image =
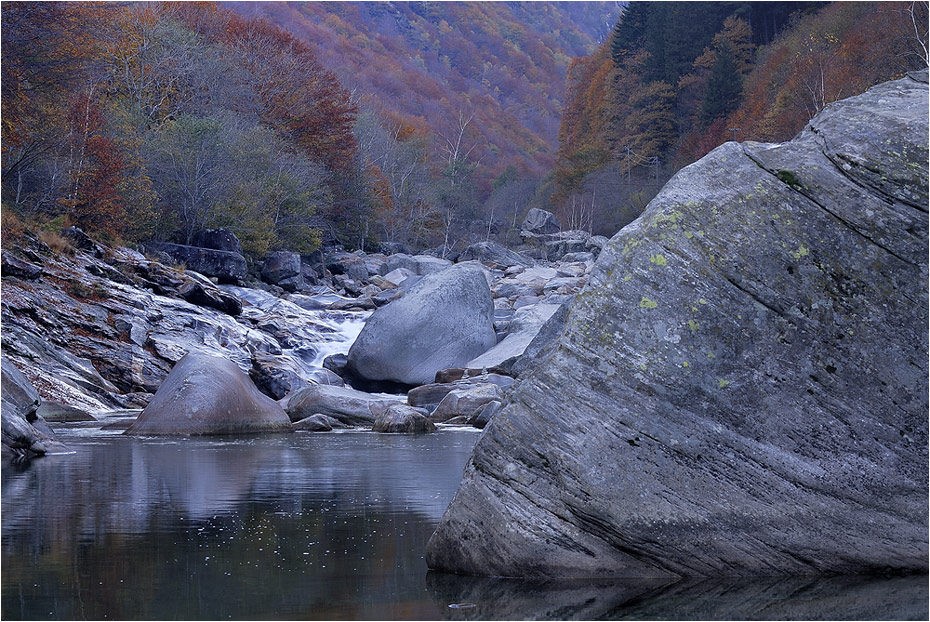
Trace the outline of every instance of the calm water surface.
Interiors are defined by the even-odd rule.
[[[268,435],[246,439],[135,439],[114,434],[102,438],[62,434],[77,454],[42,458],[21,469],[2,466],[2,618],[7,619],[63,619],[370,618],[438,618],[442,614],[426,589],[425,543],[453,494],[478,433],[467,430],[444,430],[429,436],[383,435],[366,432]]]
[[[235,439],[139,440],[72,423],[60,433],[76,454],[41,458],[24,467],[2,466],[2,619],[849,619],[927,619],[927,577],[792,579],[732,582],[575,582],[533,583],[429,574],[423,556],[426,543],[453,495],[478,432],[450,429],[423,436],[385,435],[363,432],[313,434],[299,433]]]

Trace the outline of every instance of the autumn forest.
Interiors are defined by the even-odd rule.
[[[634,219],[671,175],[727,140],[785,141],[827,104],[927,65],[926,2],[454,3],[21,3],[2,6],[2,190],[4,232],[75,225],[104,238],[125,243],[165,240],[188,244],[199,230],[222,227],[233,230],[252,259],[279,248],[307,253],[326,243],[367,250],[389,242],[447,253],[479,240],[517,241],[520,221],[531,206],[555,211],[565,227],[609,236]]]

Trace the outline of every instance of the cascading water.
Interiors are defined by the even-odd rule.
[[[277,339],[281,347],[280,357],[290,363],[301,376],[308,375],[321,369],[324,359],[332,354],[346,353],[357,338],[371,312],[367,311],[334,311],[324,309],[328,304],[345,299],[326,289],[310,296],[292,296],[300,304],[280,298],[262,290],[230,286],[223,286],[224,290],[240,298],[244,303],[242,316]]]

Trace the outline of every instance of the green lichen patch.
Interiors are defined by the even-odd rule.
[[[796,260],[809,255],[809,248],[802,243],[796,251],[792,251],[791,254]]]
[[[788,170],[778,170],[776,173],[776,177],[783,182],[796,189],[803,189],[803,186],[794,173]]]
[[[658,307],[658,303],[652,300],[647,297],[643,296],[639,304],[640,307],[649,310],[654,309]]]
[[[667,266],[667,261],[664,255],[660,254],[655,254],[650,256],[650,262],[656,265],[661,266]]]
[[[700,327],[700,323],[699,322],[692,319],[688,321],[688,325],[691,331],[694,332],[698,331]]]

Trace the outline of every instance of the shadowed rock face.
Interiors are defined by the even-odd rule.
[[[130,435],[180,435],[184,436],[222,434],[243,434],[263,432],[291,431],[291,424],[287,415],[279,404],[259,391],[246,374],[233,362],[223,358],[190,352],[180,360],[171,371],[150,402],[126,433]]]
[[[570,309],[565,331],[511,394],[478,443],[459,490],[427,547],[430,568],[469,574],[534,577],[561,576],[668,577],[927,570],[928,431],[927,420],[927,87],[925,74],[873,87],[868,93],[829,106],[793,142],[777,145],[727,143],[672,178],[640,218],[615,236],[600,255],[589,284]]]
[[[42,417],[36,414],[41,402],[36,390],[13,364],[4,357],[0,361],[2,368],[0,375],[0,420],[0,441],[2,445],[0,449],[4,454],[11,453],[15,459],[24,459],[56,452],[66,452],[67,448],[59,442]]]

